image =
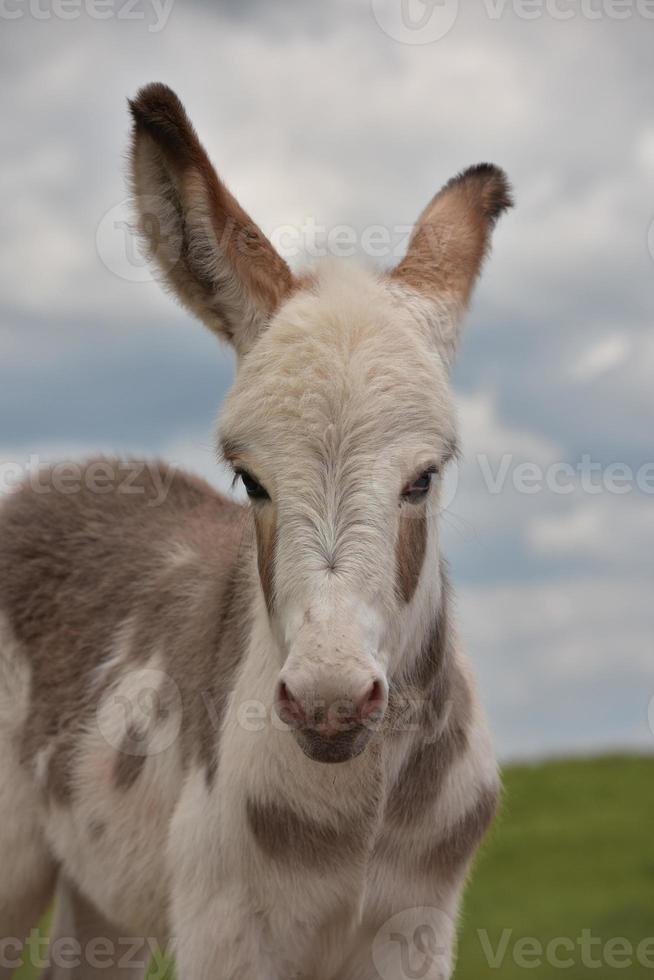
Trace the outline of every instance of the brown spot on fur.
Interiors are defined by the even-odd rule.
[[[326,869],[345,862],[350,862],[364,856],[371,837],[369,815],[360,813],[332,824],[317,821],[300,814],[285,804],[259,802],[250,797],[246,803],[246,814],[249,828],[258,846],[268,858],[287,864],[299,864],[315,870]]]
[[[440,566],[441,600],[431,629],[425,638],[417,658],[410,671],[406,681],[407,685],[411,690],[430,693],[433,699],[435,686],[439,681],[439,672],[449,667],[448,660],[451,655],[451,649],[449,612],[451,601],[451,593],[446,562],[441,558]]]
[[[274,576],[275,556],[277,537],[276,517],[272,506],[267,506],[265,512],[254,512],[257,541],[257,552],[259,576],[268,612],[272,614],[274,606]]]
[[[454,761],[461,757],[467,748],[471,708],[471,695],[467,681],[456,661],[448,623],[449,591],[445,570],[443,566],[441,605],[433,627],[421,651],[413,672],[406,681],[409,686],[392,688],[390,705],[391,719],[395,704],[404,697],[414,698],[409,716],[400,717],[396,729],[401,733],[410,724],[417,729],[413,747],[395,784],[391,789],[387,803],[386,820],[398,827],[422,818],[426,808],[433,805],[441,791],[445,777]]]
[[[137,781],[145,765],[146,757],[138,755],[129,755],[119,750],[114,769],[114,783],[117,789],[125,791],[131,788]]]
[[[432,200],[416,223],[406,256],[393,271],[392,276],[427,296],[434,297],[450,295],[462,306],[466,306],[489,245],[491,232],[498,218],[513,203],[509,183],[503,171],[491,164],[480,164],[466,170],[448,182]]]
[[[426,853],[420,856],[418,863],[421,870],[428,874],[432,873],[440,879],[451,880],[459,876],[473,856],[483,838],[489,829],[497,812],[499,800],[499,790],[495,787],[486,787],[479,794],[474,804],[466,813],[447,833],[445,837],[432,845]]]
[[[73,786],[75,759],[75,744],[73,738],[64,738],[59,739],[50,757],[47,767],[47,772],[44,789],[49,800],[61,806],[69,805],[74,797]]]
[[[440,794],[446,775],[454,761],[461,756],[467,745],[467,737],[465,729],[459,723],[454,723],[432,741],[424,741],[418,744],[405,764],[401,774],[391,791],[387,806],[387,820],[399,826],[421,818],[428,806],[433,805]]]
[[[88,828],[88,833],[91,840],[96,842],[100,840],[104,837],[107,828],[105,822],[97,819],[93,819],[89,821]]]
[[[396,544],[396,588],[405,603],[410,602],[416,590],[424,561],[426,550],[428,531],[428,524],[424,509],[419,505],[405,504],[400,516],[398,536]]]
[[[147,747],[141,733],[132,727],[129,727],[118,750],[114,767],[114,783],[117,789],[125,791],[131,788],[137,781],[145,765],[147,757]]]

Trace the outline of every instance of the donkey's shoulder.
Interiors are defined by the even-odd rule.
[[[30,674],[29,724],[23,733],[21,758],[34,762],[45,748],[54,755],[45,782],[60,800],[69,798],[81,737],[107,683],[114,682],[122,671],[149,664],[153,657],[179,688],[188,723],[182,733],[185,756],[199,758],[212,769],[214,732],[203,729],[202,696],[215,690],[218,713],[229,678],[238,665],[244,647],[247,616],[241,607],[247,600],[246,587],[238,579],[240,549],[249,547],[248,510],[220,495],[205,482],[160,463],[99,459],[80,464],[53,466],[28,480],[5,500],[0,508],[0,619]]]
[[[49,631],[64,621],[69,629],[74,624],[86,635],[90,622],[98,623],[119,616],[159,587],[161,579],[185,555],[193,554],[198,577],[222,580],[242,542],[248,510],[217,493],[207,482],[159,462],[98,458],[82,463],[56,464],[33,475],[3,501],[0,510],[0,607],[9,613],[15,629],[20,626],[27,641],[47,623]]]

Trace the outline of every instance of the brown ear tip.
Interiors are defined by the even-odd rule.
[[[135,133],[145,131],[155,140],[160,147],[181,161],[187,158],[197,143],[197,138],[182,103],[174,91],[164,83],[154,82],[141,88],[134,99],[128,100],[129,107],[135,126]]]
[[[163,113],[170,114],[171,112],[185,115],[181,101],[172,89],[163,83],[153,82],[142,87],[134,98],[128,100],[129,107],[133,117],[136,122],[146,121]]]
[[[475,189],[475,193],[479,196],[481,205],[486,216],[494,223],[504,211],[514,206],[513,192],[506,173],[499,167],[490,163],[481,163],[467,169],[457,176],[452,183],[461,184]]]

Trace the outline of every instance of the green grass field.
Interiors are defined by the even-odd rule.
[[[641,956],[649,966],[638,964],[637,947],[645,938],[654,937],[654,758],[616,757],[582,761],[552,762],[533,767],[516,767],[506,770],[503,814],[478,862],[465,905],[456,980],[473,980],[492,975],[508,980],[520,977],[551,978],[567,975],[573,978],[619,976],[633,978],[654,977],[654,938]],[[524,966],[538,958],[535,953],[520,961],[525,949],[515,945],[519,940],[533,938],[545,946],[557,937],[568,943],[550,951],[540,966]],[[492,951],[497,950],[505,930],[512,930],[501,966],[489,966],[478,930],[486,930]],[[587,963],[600,962],[599,966],[583,965],[581,939],[585,930],[589,930],[594,941],[585,955]],[[618,966],[628,960],[628,946],[610,940],[624,939],[634,948],[631,965]],[[573,966],[556,966],[556,958],[575,961]]]
[[[535,766],[517,766],[506,769],[503,813],[480,857],[465,901],[456,980],[475,980],[496,976],[502,980],[520,978],[604,978],[611,976],[654,979],[654,758],[615,757],[590,760],[553,762]],[[25,967],[15,975],[15,980],[32,980],[36,972]]]

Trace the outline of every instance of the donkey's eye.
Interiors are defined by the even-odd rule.
[[[430,467],[421,473],[408,484],[402,491],[402,499],[412,503],[416,503],[423,499],[427,494],[430,488],[433,476],[436,472],[436,467]]]
[[[241,470],[236,473],[241,480],[249,498],[257,500],[266,500],[270,499],[268,493],[263,486],[259,483],[246,471]]]

